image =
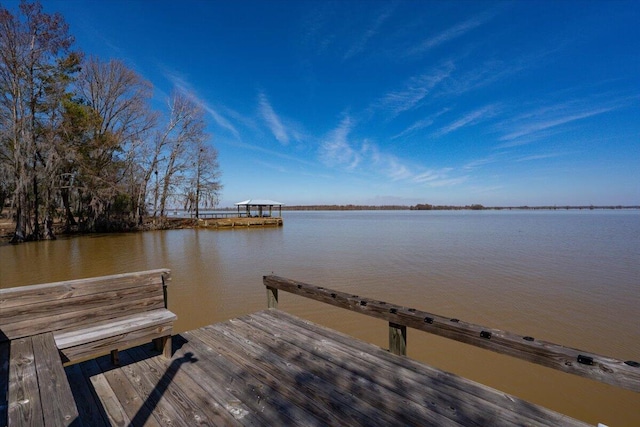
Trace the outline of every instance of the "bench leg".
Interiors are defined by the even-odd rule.
[[[164,357],[170,359],[172,356],[172,342],[171,335],[160,337],[161,338],[154,339],[155,349],[162,352]]]
[[[119,353],[117,349],[116,350],[112,350],[110,354],[111,354],[111,363],[116,366],[119,366],[120,364],[119,357]]]

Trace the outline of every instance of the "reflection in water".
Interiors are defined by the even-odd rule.
[[[640,360],[640,214],[636,211],[612,212],[286,212],[284,228],[223,230],[185,230],[92,236],[0,247],[0,288],[165,267],[173,271],[169,291],[169,308],[178,314],[177,331],[191,329],[265,308],[266,298],[261,276],[270,273],[412,307],[628,360]],[[640,395],[511,359],[416,331],[408,331],[409,356],[593,423],[601,422],[611,425],[640,425]],[[285,310],[384,347],[388,334],[384,322],[283,293],[279,305]]]

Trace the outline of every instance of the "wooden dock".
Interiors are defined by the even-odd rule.
[[[173,336],[174,354],[169,362],[148,345],[120,352],[121,367],[114,367],[107,356],[65,368],[76,400],[80,422],[85,425],[169,425],[182,426],[205,425],[317,425],[380,426],[384,425],[493,426],[535,425],[540,426],[582,426],[586,424],[487,387],[414,361],[274,309],[271,309]]]
[[[244,216],[242,217],[235,216],[227,218],[206,218],[198,220],[198,227],[221,229],[243,228],[256,227],[278,227],[283,226],[283,221],[282,217],[248,217]]]

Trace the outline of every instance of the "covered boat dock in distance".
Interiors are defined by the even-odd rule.
[[[251,199],[234,204],[237,206],[237,214],[229,213],[220,214],[216,212],[209,217],[201,215],[200,217],[199,226],[209,228],[221,229],[226,228],[249,227],[268,227],[273,226],[278,227],[283,225],[282,212],[282,203],[271,200],[263,199]]]
[[[244,216],[249,217],[271,217],[273,216],[282,217],[282,203],[271,200],[263,199],[249,199],[235,204],[238,210],[238,216],[240,217]],[[274,207],[278,208],[277,215],[274,215]]]

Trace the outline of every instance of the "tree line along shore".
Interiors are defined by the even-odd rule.
[[[166,108],[160,111],[151,108],[153,86],[119,59],[104,60],[74,49],[74,40],[62,15],[45,13],[41,3],[22,1],[16,10],[10,10],[0,3],[0,216],[10,217],[13,228],[11,239],[13,243],[55,238],[60,224],[65,233],[81,233],[130,230],[160,225],[169,206],[182,206],[197,213],[199,209],[216,206],[221,188],[217,152],[211,143],[202,106],[188,94],[176,92],[168,97]]]

